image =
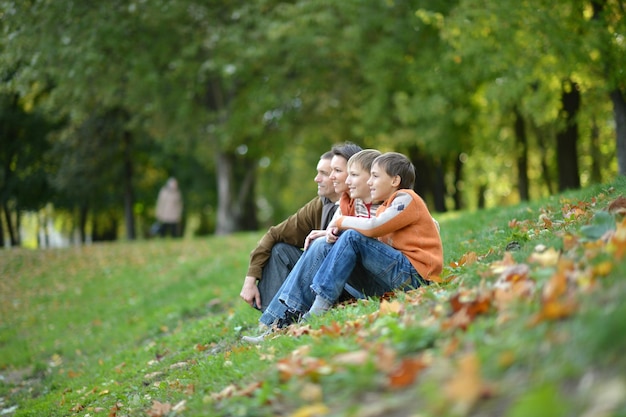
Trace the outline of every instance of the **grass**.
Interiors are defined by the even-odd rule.
[[[626,179],[596,186],[513,207],[439,215],[446,259],[445,282],[383,300],[367,300],[334,309],[306,326],[294,326],[258,347],[241,344],[240,335],[256,332],[258,314],[237,297],[247,268],[248,256],[261,234],[252,233],[202,239],[141,241],[52,250],[4,250],[0,255],[0,415],[27,416],[298,416],[465,416],[626,416],[626,302],[626,265],[622,251],[626,246],[625,229],[618,217],[609,226],[617,231],[612,240],[585,239],[599,228],[597,214],[626,191]]]

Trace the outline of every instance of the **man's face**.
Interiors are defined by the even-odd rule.
[[[318,194],[320,197],[324,197],[328,198],[332,201],[336,201],[338,199],[336,194],[334,188],[332,181],[330,178],[331,172],[331,159],[320,159],[317,165],[317,174],[314,179],[317,184],[318,188]]]
[[[338,155],[334,155],[331,160],[331,173],[330,178],[333,184],[335,193],[340,195],[344,192],[348,192],[348,188],[345,183],[347,176],[347,160],[343,157]]]
[[[366,203],[371,201],[370,189],[367,182],[370,177],[370,172],[363,169],[361,165],[357,163],[351,163],[348,169],[348,175],[346,181],[350,196],[352,199],[359,198],[366,202]]]
[[[396,176],[392,177],[388,175],[386,171],[377,164],[373,164],[371,170],[371,175],[367,183],[369,185],[372,201],[377,202],[383,201],[390,197],[396,190],[397,192],[400,182],[400,177]]]

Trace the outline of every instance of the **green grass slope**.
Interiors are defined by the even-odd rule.
[[[259,315],[237,297],[247,268],[248,255],[261,233],[188,240],[162,240],[109,244],[54,250],[0,250],[0,415],[17,416],[360,416],[626,416],[626,279],[626,223],[622,221],[626,207],[620,197],[626,194],[626,179],[620,178],[614,183],[577,190],[519,206],[438,216],[447,263],[441,282],[407,293],[340,306],[304,326],[293,326],[256,347],[241,343],[241,335],[255,333]]]

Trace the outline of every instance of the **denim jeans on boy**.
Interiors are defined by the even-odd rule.
[[[301,249],[295,246],[281,242],[275,244],[272,248],[270,257],[267,262],[262,271],[262,277],[258,284],[258,288],[261,298],[261,306],[254,306],[263,312],[267,307],[276,294],[287,277],[296,264],[303,253]]]
[[[340,236],[329,252],[313,279],[311,287],[315,293],[330,303],[334,303],[340,295],[347,282],[368,296],[374,296],[398,289],[406,290],[413,289],[426,284],[407,258],[402,252],[374,238],[369,238],[354,230],[345,230]],[[366,274],[352,274],[355,267],[360,264]]]
[[[296,313],[305,313],[309,309],[313,302],[315,295],[310,288],[313,277],[331,249],[333,245],[326,242],[325,238],[319,238],[314,240],[310,246],[305,251],[289,274],[284,282],[263,313],[260,318],[260,322],[270,327],[280,319],[286,318],[289,312]],[[288,305],[284,304],[288,301]]]

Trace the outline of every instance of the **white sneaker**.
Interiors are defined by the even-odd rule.
[[[242,341],[248,343],[257,345],[262,343],[268,335],[270,335],[274,331],[272,327],[267,327],[260,335],[256,336],[244,336],[242,337]]]

